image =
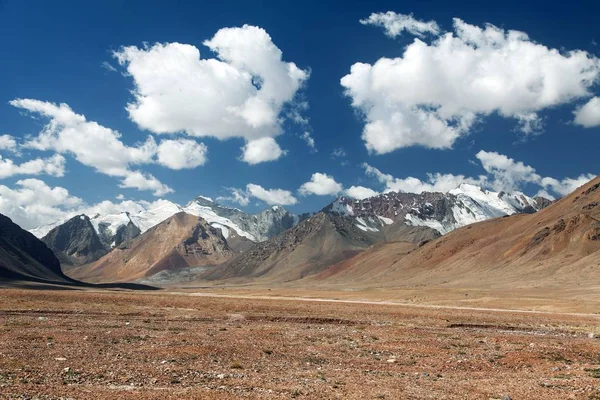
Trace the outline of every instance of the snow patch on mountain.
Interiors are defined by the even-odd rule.
[[[184,212],[203,218],[210,224],[218,224],[222,226],[230,228],[236,231],[238,235],[246,238],[255,242],[257,241],[256,237],[252,234],[244,230],[230,219],[218,215],[212,207],[201,205],[196,201],[192,201],[186,205],[183,209]],[[201,198],[208,201],[206,198],[202,197]]]
[[[136,215],[131,215],[131,219],[136,226],[140,229],[141,233],[143,233],[179,212],[183,210],[176,203],[161,199],[153,203],[152,207],[143,211]]]

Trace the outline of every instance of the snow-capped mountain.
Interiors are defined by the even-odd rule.
[[[273,206],[262,211],[256,214],[248,214],[236,208],[223,207],[211,199],[203,196],[199,196],[184,207],[182,210],[190,214],[202,217],[214,227],[220,228],[226,238],[229,236],[229,230],[232,229],[239,235],[255,242],[262,242],[296,225],[299,221],[299,217],[290,213],[282,207],[278,206]]]
[[[537,197],[531,198],[519,192],[511,193],[490,191],[470,184],[463,184],[447,193],[440,193],[424,192],[419,194],[390,192],[362,200],[356,200],[341,196],[323,210],[353,218],[357,227],[364,231],[378,232],[384,227],[398,221],[403,221],[406,225],[417,226],[426,226],[434,229],[443,234],[463,226],[492,218],[519,213],[533,213],[550,204],[549,200]]]
[[[167,200],[158,200],[142,211],[135,214],[124,212],[114,214],[78,215],[68,220],[51,224],[29,231],[46,242],[57,254],[70,264],[79,265],[93,261],[119,245],[140,235],[176,214],[182,211],[192,215],[201,217],[214,228],[218,228],[236,251],[241,251],[255,242],[264,241],[294,226],[300,221],[299,217],[278,206],[274,206],[255,214],[248,214],[238,209],[222,206],[207,197],[200,196],[183,207]],[[68,253],[74,249],[82,256],[73,257]]]

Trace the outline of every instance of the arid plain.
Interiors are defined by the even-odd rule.
[[[499,293],[494,297],[487,293],[441,290],[436,300],[435,290],[428,290],[425,298],[416,291],[376,292],[329,292],[326,299],[318,299],[323,292],[302,290],[214,289],[150,292],[28,289],[6,288],[0,291],[0,397],[4,399],[182,399],[240,398],[373,399],[600,399],[600,325],[600,316],[593,313],[598,303],[592,300],[580,303],[571,291],[553,306],[544,301],[544,293]],[[498,310],[519,307],[521,311]]]

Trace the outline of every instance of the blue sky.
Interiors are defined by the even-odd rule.
[[[547,3],[502,2],[483,8],[472,2],[414,2],[267,2],[107,1],[101,2],[0,0],[0,38],[3,55],[0,72],[0,153],[5,164],[0,169],[0,210],[28,228],[108,200],[117,209],[122,200],[154,202],[158,197],[183,204],[199,194],[232,199],[229,203],[253,212],[279,202],[295,212],[316,211],[353,186],[380,192],[387,190],[446,190],[461,182],[477,183],[494,190],[520,190],[529,195],[544,194],[558,197],[597,172],[600,141],[600,75],[600,30],[597,19],[600,6],[591,1],[560,6]],[[254,84],[241,78],[239,86],[229,78],[215,84],[205,65],[185,52],[198,48],[201,59],[215,59],[221,72],[254,75]],[[255,152],[244,157],[243,145],[262,138]],[[40,134],[52,120],[57,125],[45,142]],[[370,66],[367,73],[350,72],[355,62]],[[87,140],[89,129],[101,129],[101,140]],[[509,29],[526,33],[529,38],[509,39]],[[109,135],[117,143],[114,151],[103,146]],[[454,47],[442,48],[443,36],[450,35]],[[314,141],[313,150],[301,136],[307,132]],[[233,202],[232,188],[236,189],[241,204]],[[297,75],[285,75],[293,63]],[[305,122],[294,122],[294,109]],[[154,142],[141,152],[140,143]],[[470,28],[484,29],[473,37]],[[378,63],[384,57],[397,62]],[[489,42],[498,33],[502,40]],[[471,49],[462,53],[457,45]],[[164,66],[166,73],[153,73]],[[485,30],[487,23],[498,28]]]

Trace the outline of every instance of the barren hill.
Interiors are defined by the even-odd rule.
[[[335,265],[314,278],[328,284],[347,284],[355,282],[358,277],[363,278],[361,284],[368,286],[398,286],[434,285],[487,288],[512,287],[558,287],[600,284],[600,176],[561,200],[534,214],[521,214],[494,219],[462,227],[420,247],[411,249],[404,244],[393,243],[381,245]]]
[[[64,283],[73,283],[73,281],[64,275],[61,269],[59,261],[48,247],[41,241],[32,234],[22,229],[6,216],[0,214],[0,279]]]
[[[230,261],[204,275],[204,279],[212,280],[234,278],[242,278],[247,280],[261,278],[260,281],[285,282],[301,279],[309,275],[318,273],[334,263],[339,262],[363,251],[383,239],[383,232],[367,230],[356,225],[354,220],[335,213],[321,212],[299,224],[295,227],[265,242],[259,243]],[[389,227],[390,234],[405,240],[411,240],[417,243],[437,237],[438,233],[428,227],[412,227],[401,224],[400,228],[393,225]]]
[[[90,282],[124,282],[137,280],[151,276],[163,271],[176,271],[189,268],[214,266],[222,263],[233,257],[234,253],[223,236],[220,229],[212,227],[203,218],[180,212],[150,229],[140,236],[115,248],[111,252],[92,264],[69,271],[70,275],[75,278]]]

